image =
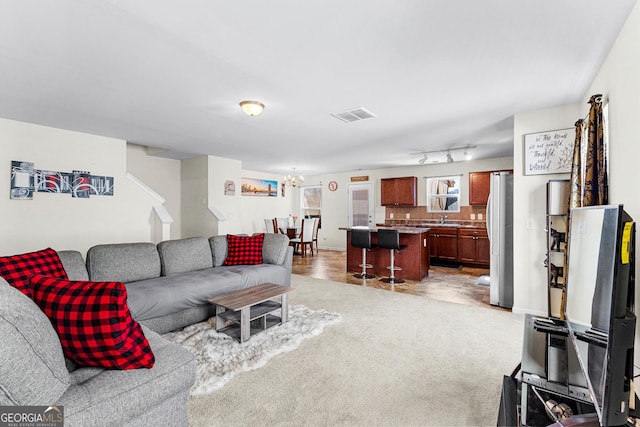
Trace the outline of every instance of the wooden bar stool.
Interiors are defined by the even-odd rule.
[[[397,230],[387,229],[378,229],[378,248],[390,249],[390,259],[391,265],[386,268],[390,270],[390,277],[382,278],[380,280],[386,283],[395,284],[406,282],[402,279],[396,279],[394,272],[403,269],[395,266],[395,252],[406,248],[406,245],[400,245],[399,240],[399,233]]]
[[[367,274],[366,268],[373,268],[372,265],[367,263],[366,256],[366,252],[376,246],[371,243],[371,233],[369,229],[360,229],[352,228],[351,233],[350,242],[353,247],[362,248],[362,264],[358,265],[362,268],[362,272],[357,274],[352,275],[356,278],[369,279],[375,278],[374,275]]]

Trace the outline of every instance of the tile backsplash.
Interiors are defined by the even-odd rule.
[[[385,222],[392,222],[396,224],[403,224],[418,223],[422,220],[440,220],[441,216],[446,215],[449,222],[453,221],[482,226],[486,224],[486,206],[461,206],[460,212],[427,212],[427,206],[397,206],[386,206]],[[409,217],[407,220],[407,213]]]

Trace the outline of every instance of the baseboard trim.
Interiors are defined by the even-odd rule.
[[[340,251],[344,252],[347,250],[343,247],[331,247],[319,246],[319,249],[324,250],[322,249],[327,250]]]
[[[536,310],[534,310],[518,307],[513,307],[512,309],[512,313],[525,315],[526,314],[530,314],[536,316],[545,317],[547,316],[547,312],[540,311]]]

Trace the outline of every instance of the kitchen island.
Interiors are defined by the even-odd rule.
[[[403,269],[394,274],[398,278],[413,280],[420,280],[428,275],[430,254],[429,247],[429,228],[411,227],[370,227],[373,245],[377,243],[377,231],[381,228],[398,230],[399,234],[400,244],[408,247],[395,253],[395,265]],[[374,248],[367,252],[367,262],[374,267],[366,270],[370,273],[380,277],[389,276],[390,272],[387,268],[390,264],[390,249]],[[363,270],[359,266],[362,262],[362,249],[351,246],[351,228],[343,227],[339,230],[346,230],[347,266],[347,271],[357,273]]]

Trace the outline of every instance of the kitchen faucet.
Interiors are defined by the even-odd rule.
[[[443,224],[444,224],[446,219],[448,219],[448,216],[444,215],[446,216],[442,216],[441,214],[440,219],[440,223]]]

